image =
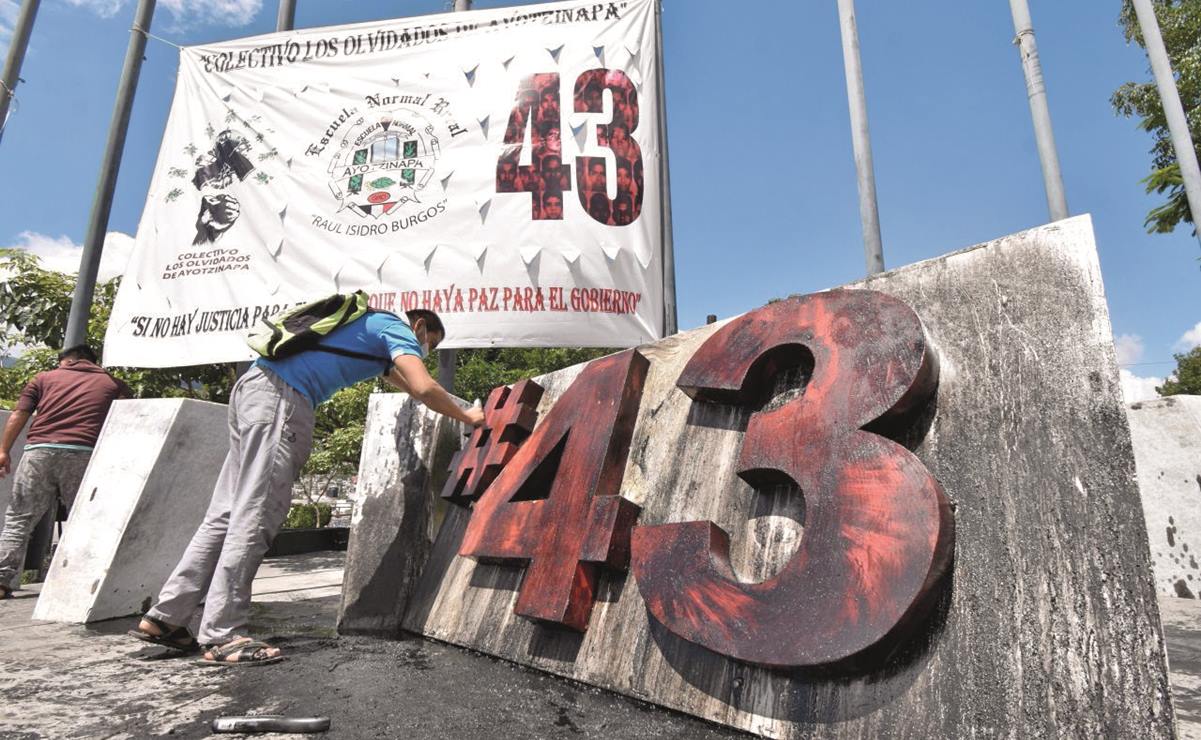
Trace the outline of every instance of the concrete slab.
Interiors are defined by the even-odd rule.
[[[447,476],[450,456],[460,445],[463,425],[432,412],[406,394],[387,393],[371,395],[365,428],[347,556],[346,579],[337,626],[341,634],[398,635],[406,606],[428,559],[445,507],[437,496]]]
[[[634,578],[606,572],[596,589],[600,595],[584,635],[548,628],[513,614],[523,568],[469,560],[456,555],[469,516],[460,509],[448,516],[404,624],[413,631],[771,737],[805,738],[1021,736],[1170,737],[1173,723],[1160,623],[1107,309],[1089,218],[1078,217],[887,273],[855,285],[899,297],[915,309],[940,357],[941,375],[937,396],[909,431],[894,431],[941,483],[955,510],[954,572],[933,615],[904,649],[846,676],[773,671],[716,655],[676,637],[650,619]],[[807,515],[769,491],[758,493],[734,474],[747,414],[737,410],[710,421],[675,385],[683,367],[720,325],[687,332],[639,350],[651,361],[622,484],[622,495],[641,506],[640,526],[709,519],[731,534],[731,562],[741,581],[757,582],[777,571],[803,541],[798,525]],[[539,407],[543,416],[563,391],[563,384],[550,383]]]
[[[226,406],[187,399],[115,401],[108,415],[34,614],[38,620],[84,623],[144,612],[178,561],[207,508],[215,482],[228,448]]]
[[[1156,584],[1159,593],[1187,598],[1196,598],[1201,589],[1201,396],[1178,395],[1129,405],[1127,409]]]

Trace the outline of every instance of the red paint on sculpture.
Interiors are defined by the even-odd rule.
[[[677,385],[696,401],[747,404],[762,396],[776,373],[810,353],[814,367],[804,394],[781,407],[751,416],[739,460],[739,475],[755,486],[784,474],[801,488],[806,500],[806,519],[799,551],[777,575],[760,583],[740,583],[728,561],[729,536],[710,521],[636,527],[632,541],[632,569],[651,614],[675,634],[724,655],[766,666],[801,668],[835,664],[902,635],[935,604],[935,585],[949,566],[954,536],[950,506],[938,483],[914,455],[897,443],[862,429],[878,419],[896,416],[925,402],[937,387],[938,367],[918,317],[903,302],[878,292],[838,290],[775,303],[725,325],[700,348],[682,372]]]
[[[543,388],[531,380],[524,380],[510,387],[502,386],[492,391],[485,406],[486,426],[476,428],[463,448],[454,455],[450,467],[451,474],[444,486],[441,497],[450,503],[465,507],[480,497],[513,456],[533,428],[537,418],[537,405],[543,394]]]
[[[514,611],[523,616],[585,631],[593,608],[597,578],[601,566],[624,570],[629,561],[629,535],[640,510],[638,506],[618,495],[648,367],[647,359],[633,350],[591,362],[554,406],[475,505],[459,554],[486,560],[529,563]]]

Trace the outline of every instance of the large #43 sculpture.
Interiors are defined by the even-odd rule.
[[[684,368],[677,385],[695,401],[746,404],[763,395],[779,368],[812,359],[812,373],[803,395],[778,408],[751,416],[739,457],[739,476],[755,487],[785,480],[798,484],[806,500],[804,531],[798,552],[778,574],[760,583],[741,583],[729,563],[729,536],[710,521],[639,527],[633,534],[633,571],[651,615],[678,636],[732,658],[771,667],[808,668],[839,663],[891,638],[904,638],[908,626],[928,613],[935,600],[935,587],[951,561],[954,532],[951,508],[939,485],[920,460],[906,448],[863,427],[886,418],[899,416],[925,403],[937,387],[938,365],[916,313],[898,299],[872,291],[838,290],[775,303],[732,321],[707,340]]]
[[[778,407],[751,415],[739,457],[739,475],[755,488],[786,481],[798,486],[806,499],[804,533],[798,552],[775,576],[759,583],[740,582],[729,563],[729,536],[711,521],[633,527],[640,508],[619,495],[648,362],[631,351],[590,363],[477,502],[459,554],[483,559],[530,563],[516,606],[517,614],[582,630],[587,627],[599,567],[625,568],[632,547],[632,569],[651,616],[679,637],[735,659],[772,667],[809,668],[838,664],[904,638],[932,609],[953,553],[954,527],[949,501],[922,462],[903,446],[869,430],[923,408],[938,386],[938,364],[917,315],[900,300],[874,291],[838,290],[778,302],[734,320],[710,337],[691,359],[676,383],[694,402],[753,406],[764,399],[779,374],[799,365],[812,370],[803,394]],[[458,465],[488,454],[481,450]]]

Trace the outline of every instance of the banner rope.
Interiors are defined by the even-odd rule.
[[[177,49],[182,50],[182,46],[164,38],[157,36],[142,28],[139,25],[135,24],[131,27],[131,31],[135,31],[145,36],[146,38],[155,40],[164,43]]]
[[[15,89],[11,88],[2,80],[0,80],[0,86],[4,95],[11,101],[10,106],[3,121],[0,121],[0,135],[2,135],[6,129],[9,122],[20,109],[20,101],[16,94]]]

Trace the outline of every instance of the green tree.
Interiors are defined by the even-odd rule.
[[[1182,179],[1158,91],[1153,81],[1125,83],[1112,94],[1111,102],[1116,111],[1125,117],[1138,117],[1139,127],[1153,135],[1151,172],[1143,181],[1148,193],[1166,194],[1166,201],[1149,212],[1144,224],[1150,233],[1170,233],[1181,222],[1192,223]],[[1201,0],[1154,0],[1155,9],[1162,31],[1163,39],[1176,77],[1180,97],[1186,111],[1194,144],[1201,141]],[[1124,0],[1120,16],[1120,25],[1128,41],[1146,47],[1131,1]]]
[[[1163,385],[1156,388],[1157,393],[1162,396],[1185,394],[1201,395],[1201,345],[1188,352],[1174,355],[1177,365],[1175,372],[1167,379]]]
[[[484,401],[493,388],[591,360],[612,353],[614,349],[582,348],[556,348],[494,349],[459,350],[456,365],[455,394],[463,399]]]
[[[346,480],[357,473],[360,458],[369,398],[372,393],[388,387],[377,381],[372,383],[361,383],[341,390],[316,409],[312,452],[301,473],[299,489],[313,510],[316,526],[323,526],[318,502],[331,485]]]

